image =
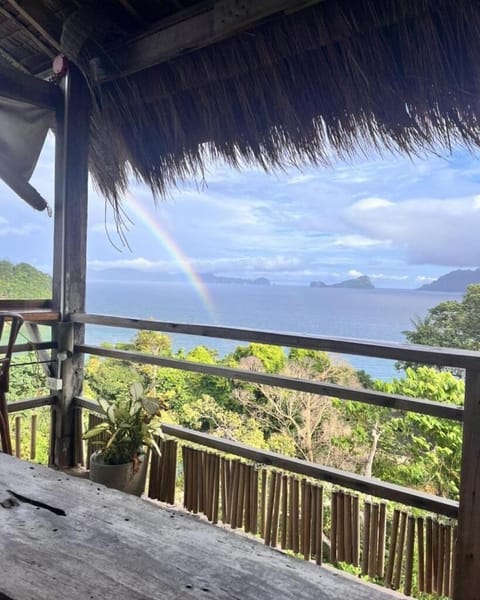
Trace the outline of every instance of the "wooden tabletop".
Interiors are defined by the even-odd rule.
[[[282,554],[257,541],[211,525],[197,518],[175,510],[163,508],[146,501],[12,457],[0,453],[0,562],[3,568],[0,583],[0,598],[19,600],[110,600],[178,600],[182,599],[241,600],[368,600],[385,600],[404,597],[330,570]]]

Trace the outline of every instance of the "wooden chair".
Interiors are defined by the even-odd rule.
[[[12,447],[9,428],[9,424],[6,395],[9,389],[9,372],[12,353],[14,344],[21,326],[23,322],[23,318],[19,315],[14,313],[0,312],[0,341],[3,337],[4,329],[6,321],[10,321],[10,328],[6,350],[0,358],[0,437],[2,452],[12,454]]]

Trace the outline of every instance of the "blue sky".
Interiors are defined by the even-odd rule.
[[[176,246],[197,272],[251,278],[264,276],[277,283],[306,283],[317,280],[333,283],[362,274],[369,275],[377,287],[413,288],[454,268],[472,268],[480,265],[480,160],[463,150],[456,150],[449,156],[433,156],[414,160],[400,156],[358,158],[349,163],[337,163],[331,168],[320,167],[288,170],[271,175],[250,167],[238,172],[223,165],[211,165],[203,182],[189,181],[172,190],[168,198],[155,206],[149,192],[144,186],[132,183],[131,194],[157,224],[157,228],[147,225],[135,207],[127,201],[124,208],[132,221],[127,237],[131,248],[122,248],[113,228],[113,217],[93,188],[90,195],[88,253],[90,271],[124,267],[171,273],[181,272],[178,256],[172,248]],[[45,271],[51,270],[53,222],[45,213],[36,213],[0,182],[3,209],[0,215],[0,257],[17,262],[26,261]],[[53,204],[53,137],[49,136],[32,180],[33,185]],[[107,238],[105,226],[109,231],[120,251]],[[162,239],[161,230],[167,233],[171,244]]]

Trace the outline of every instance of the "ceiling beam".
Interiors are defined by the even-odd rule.
[[[37,0],[6,0],[7,3],[33,28],[41,35],[43,39],[59,52],[61,51],[60,41],[62,25],[55,15],[46,9],[43,4]]]
[[[14,21],[17,26],[21,28],[24,33],[28,36],[33,44],[45,54],[51,58],[55,58],[56,53],[41,40],[37,37],[35,33],[31,31],[25,23],[21,21],[18,17],[14,15],[3,7],[0,7],[0,14],[1,14],[10,20]]]
[[[181,55],[212,44],[239,33],[276,14],[284,12],[293,12],[325,0],[218,0],[203,12],[179,22],[167,25],[163,21],[159,22],[155,30],[137,37],[108,52],[104,55],[93,59],[91,63],[93,74],[98,83],[102,83],[123,77],[167,61]]]
[[[11,69],[4,67],[0,67],[0,96],[6,98],[20,101],[37,106],[50,109],[55,110],[62,98],[62,94],[57,86],[52,83],[47,82],[33,76],[21,72],[15,69]]]

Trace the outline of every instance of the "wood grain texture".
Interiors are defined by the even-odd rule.
[[[480,404],[480,371],[467,371],[465,385],[465,420],[463,432],[463,439],[458,527],[453,595],[454,600],[480,600],[480,501]]]
[[[2,563],[1,593],[18,600],[62,600],[66,598],[73,600],[112,600],[122,598],[137,600],[211,599],[216,600],[290,600],[335,600],[342,597],[351,600],[384,600],[404,597],[332,571],[279,553],[253,540],[210,525],[184,513],[165,509],[131,496],[39,466],[26,463],[5,455],[0,455],[0,501],[14,498],[14,506],[9,509],[0,507],[0,559]],[[21,497],[29,498],[37,504],[21,501]],[[51,510],[64,511],[67,515],[56,514]],[[8,492],[8,488],[15,492],[17,500]]]

